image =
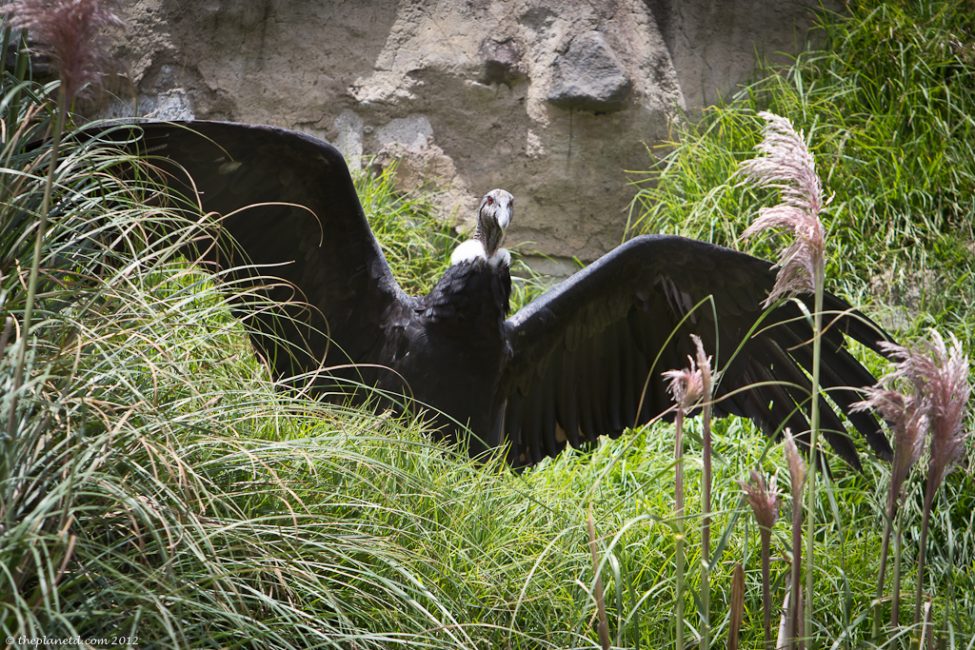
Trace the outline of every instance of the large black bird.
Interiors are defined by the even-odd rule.
[[[404,403],[427,406],[447,436],[469,430],[471,454],[509,442],[509,462],[523,466],[604,435],[614,436],[669,409],[662,371],[685,366],[693,333],[701,336],[721,371],[714,412],[749,417],[771,435],[788,425],[795,432],[807,432],[806,405],[810,393],[811,327],[795,301],[779,305],[757,326],[775,276],[770,263],[726,248],[675,236],[641,236],[626,242],[509,317],[510,255],[500,247],[514,208],[513,196],[501,189],[487,193],[478,207],[474,238],[456,248],[449,268],[428,296],[408,296],[397,284],[369,227],[342,155],[330,145],[309,136],[276,128],[198,121],[183,123],[141,123],[143,149],[165,172],[169,183],[192,198],[201,210],[221,215],[219,240],[197,250],[239,284],[253,284],[255,293],[282,303],[287,318],[250,312],[247,322],[254,344],[279,378],[317,371],[317,390],[340,399],[368,399],[378,391],[353,389],[354,385],[374,387]],[[844,347],[847,335],[877,351],[881,331],[839,299],[828,294],[821,376],[829,401],[821,400],[824,435],[841,458],[858,468],[858,453],[837,412],[844,414],[879,456],[890,456],[890,448],[873,414],[850,412],[858,389],[876,380]],[[267,284],[268,274],[286,282]]]

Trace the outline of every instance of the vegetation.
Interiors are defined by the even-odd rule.
[[[673,643],[678,536],[689,567],[701,567],[702,479],[702,422],[683,421],[685,518],[674,517],[674,430],[666,425],[646,427],[584,453],[572,450],[523,473],[510,472],[499,458],[475,465],[460,451],[429,442],[420,420],[357,411],[277,390],[227,305],[228,288],[180,256],[181,245],[207,226],[172,213],[147,161],[136,160],[111,143],[75,137],[70,116],[56,156],[49,142],[58,114],[58,85],[30,82],[26,58],[3,75],[0,97],[0,425],[4,439],[0,481],[0,629],[16,646],[40,638],[123,638],[122,645],[195,647],[520,648],[621,646],[651,648]],[[850,5],[848,17],[827,16],[824,49],[802,54],[788,72],[775,72],[695,121],[683,121],[635,203],[633,230],[668,231],[732,244],[770,196],[744,186],[733,173],[759,140],[762,108],[787,116],[806,133],[831,203],[825,212],[828,289],[848,296],[906,340],[931,324],[956,333],[968,351],[975,341],[972,216],[975,204],[975,11],[963,4],[891,1]],[[837,466],[817,479],[813,629],[821,647],[900,647],[919,634],[913,625],[873,632],[873,613],[890,467],[870,461],[862,475]],[[713,471],[710,503],[709,630],[715,647],[729,641],[732,575],[738,562],[746,569],[742,648],[764,644],[762,565],[768,559],[771,597],[780,604],[789,580],[790,517],[768,517],[764,531],[754,523],[738,484],[757,468],[763,475],[787,472],[784,449],[741,420],[712,423]],[[953,472],[932,500],[924,575],[934,635],[949,647],[970,647],[975,629],[975,486],[968,472]],[[359,178],[360,195],[398,278],[413,291],[430,286],[456,242],[421,198],[397,196],[387,173]],[[912,586],[925,490],[920,475],[912,474],[899,505],[905,609],[916,605]],[[698,629],[702,572],[690,570],[680,586],[691,640]],[[29,332],[22,329],[33,260],[39,269]],[[33,250],[42,213],[48,216],[38,255]],[[25,351],[22,383],[15,380],[20,349]],[[47,174],[54,174],[50,204],[44,199]],[[590,524],[595,542],[599,590],[590,545]],[[753,250],[772,258],[766,241]]]
[[[769,73],[725,103],[705,110],[699,119],[683,121],[676,126],[676,141],[662,152],[648,177],[638,180],[640,188],[634,207],[632,229],[639,232],[672,232],[741,248],[746,226],[769,200],[768,191],[756,192],[735,172],[759,142],[763,109],[789,118],[804,131],[831,201],[822,216],[827,229],[827,286],[868,310],[901,339],[908,341],[930,326],[957,331],[967,349],[972,349],[975,248],[971,215],[975,213],[975,118],[975,16],[971,3],[892,2],[847,4],[848,16],[826,15],[822,24],[823,48],[802,53],[788,71]],[[909,557],[925,546],[925,524],[917,540],[922,498],[916,481],[908,498]],[[956,519],[940,539],[948,555],[958,550],[956,534],[966,539],[970,526]],[[941,507],[970,502],[971,478],[954,476],[954,490]],[[909,472],[911,451],[903,451],[896,489],[885,467],[880,485],[891,485],[893,495]],[[817,618],[829,605],[819,599],[808,612],[819,627],[811,631],[821,638],[837,636]],[[774,257],[773,241],[750,246],[755,255]],[[914,631],[894,626],[900,632],[877,630],[873,638]],[[955,403],[962,403],[964,390],[949,391]],[[956,585],[948,579],[940,584],[957,596]],[[971,619],[956,620],[971,635]],[[899,585],[899,552],[895,560],[895,581]],[[915,611],[922,605],[920,589],[914,599]],[[815,508],[807,507],[809,518],[820,516]],[[823,501],[807,490],[811,504]],[[821,578],[808,571],[806,580]]]
[[[761,134],[760,109],[788,117],[806,135],[831,202],[824,216],[830,242],[826,274],[830,290],[848,296],[856,304],[889,312],[887,321],[894,329],[916,331],[937,322],[957,332],[969,349],[974,336],[969,306],[975,296],[975,253],[972,215],[975,210],[975,83],[975,5],[969,2],[891,0],[886,2],[853,2],[848,5],[849,16],[825,15],[821,26],[822,48],[803,52],[786,72],[767,74],[726,103],[706,109],[699,119],[679,122],[675,135],[680,141],[663,153],[635,202],[632,230],[675,233],[739,247],[738,238],[769,195],[759,196],[734,175],[738,162],[750,156]],[[758,244],[749,249],[768,258],[775,257],[768,246]]]

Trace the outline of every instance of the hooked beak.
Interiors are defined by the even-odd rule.
[[[506,229],[510,223],[512,215],[512,211],[510,203],[499,205],[495,213],[495,217],[498,225],[502,230]]]

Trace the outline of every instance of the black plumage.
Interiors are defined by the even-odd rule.
[[[287,319],[243,309],[253,342],[279,379],[314,372],[316,386],[324,395],[368,401],[376,392],[355,386],[378,387],[394,402],[429,406],[441,430],[451,436],[469,426],[472,455],[508,442],[511,463],[529,465],[570,445],[581,446],[601,435],[618,436],[627,428],[647,421],[670,406],[661,372],[686,365],[692,333],[701,336],[720,373],[715,414],[747,416],[772,435],[789,425],[804,441],[811,361],[811,327],[794,301],[779,305],[756,326],[775,274],[769,262],[711,244],[674,236],[644,236],[629,240],[508,318],[510,279],[507,261],[488,255],[453,264],[428,296],[408,297],[396,283],[365,218],[343,157],[326,142],[282,129],[213,122],[142,123],[142,148],[165,172],[169,183],[194,199],[203,211],[221,215],[221,241],[196,243],[196,253],[239,284],[253,284],[257,294],[282,303]],[[878,352],[883,332],[837,297],[827,295],[822,380],[831,402],[822,401],[825,438],[844,460],[859,467],[858,453],[839,415],[846,415],[878,455],[889,457],[891,449],[872,413],[849,414],[857,389],[875,380],[843,347],[848,336]],[[266,283],[264,276],[278,276],[284,283]],[[296,290],[307,306],[290,301]]]

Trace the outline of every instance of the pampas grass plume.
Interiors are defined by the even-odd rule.
[[[122,23],[107,0],[16,0],[0,8],[1,12],[10,19],[12,25],[28,30],[33,40],[37,42],[42,52],[52,57],[57,66],[62,84],[62,90],[69,103],[88,83],[98,81],[101,68],[106,58],[104,52],[105,34],[108,29]]]

